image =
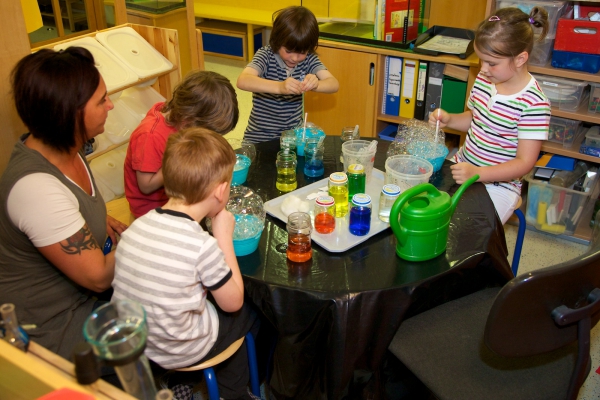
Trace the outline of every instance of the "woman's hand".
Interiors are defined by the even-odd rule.
[[[479,169],[481,168],[467,162],[459,162],[461,163],[454,164],[450,166],[451,171],[453,179],[455,180],[457,184],[463,184],[467,180],[477,174]]]
[[[107,232],[108,236],[112,239],[113,244],[116,245],[117,243],[117,239],[116,234],[121,235],[129,226],[108,215],[107,216]]]

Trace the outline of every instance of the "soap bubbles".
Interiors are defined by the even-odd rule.
[[[445,133],[440,129],[436,132],[436,127],[431,125],[426,121],[422,121],[414,119],[410,119],[398,125],[398,130],[395,138],[388,148],[387,156],[388,158],[395,155],[410,154],[426,159],[433,163],[435,160],[434,172],[440,169],[444,158],[448,154],[448,150],[445,145]]]
[[[230,197],[228,202],[225,207],[230,212],[233,214],[236,222],[234,230],[234,240],[248,239],[256,236],[260,234],[264,228],[266,213],[264,207],[262,198],[251,189],[244,186],[235,186],[230,188]],[[212,222],[210,218],[207,218],[207,228],[212,232]]]

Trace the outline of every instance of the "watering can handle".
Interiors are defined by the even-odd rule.
[[[426,191],[431,196],[437,197],[441,194],[436,187],[429,183],[422,183],[406,190],[397,198],[390,211],[390,225],[398,241],[403,246],[405,241],[403,230],[400,228],[399,219],[400,212],[404,204],[410,199]]]

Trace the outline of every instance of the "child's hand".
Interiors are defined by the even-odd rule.
[[[450,119],[450,114],[440,108],[438,108],[429,114],[429,119],[428,121],[430,125],[436,126],[438,119],[440,122],[440,128],[444,128],[448,123]]]
[[[319,81],[319,80],[316,75],[312,74],[307,74],[309,75],[306,75],[302,83],[302,93],[307,92],[313,90],[314,90],[318,87]]]
[[[302,87],[303,89],[302,82],[301,82],[291,77],[290,77],[283,81],[282,84],[282,90],[281,94],[300,94],[303,92]]]
[[[457,163],[450,166],[452,174],[453,179],[455,180],[457,184],[463,184],[467,180],[477,174],[480,167],[474,165],[466,162],[460,162],[462,163]]]
[[[222,239],[228,240],[232,240],[235,226],[235,219],[232,213],[224,209],[212,218],[212,225],[213,235],[217,240]]]

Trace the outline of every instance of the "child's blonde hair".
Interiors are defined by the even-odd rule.
[[[235,90],[227,78],[215,72],[209,71],[193,71],[187,75],[183,81],[177,86],[173,94],[173,98],[164,105],[161,111],[169,115],[165,118],[169,124],[179,129],[196,126],[206,128],[221,134],[229,133],[236,126],[239,116],[238,102]]]
[[[168,197],[181,200],[190,205],[200,202],[207,198],[213,189],[221,183],[231,181],[234,165],[236,161],[236,156],[230,144],[220,135],[213,131],[198,127],[192,127],[176,133],[169,137],[163,159],[162,167],[164,180],[164,188]]]
[[[474,44],[480,52],[493,56],[502,57],[508,57],[512,58],[524,52],[531,53],[535,39],[533,27],[538,27],[543,29],[536,41],[542,41],[545,37],[547,33],[549,24],[547,11],[541,7],[533,7],[529,15],[517,8],[511,7],[496,10],[488,19],[481,22],[475,34],[475,39]]]
[[[317,20],[313,13],[305,7],[299,6],[291,6],[284,9],[276,11],[273,15],[274,20],[269,43],[273,52],[278,52],[281,47],[285,47],[289,51],[301,53],[314,53],[318,45],[319,31]]]

